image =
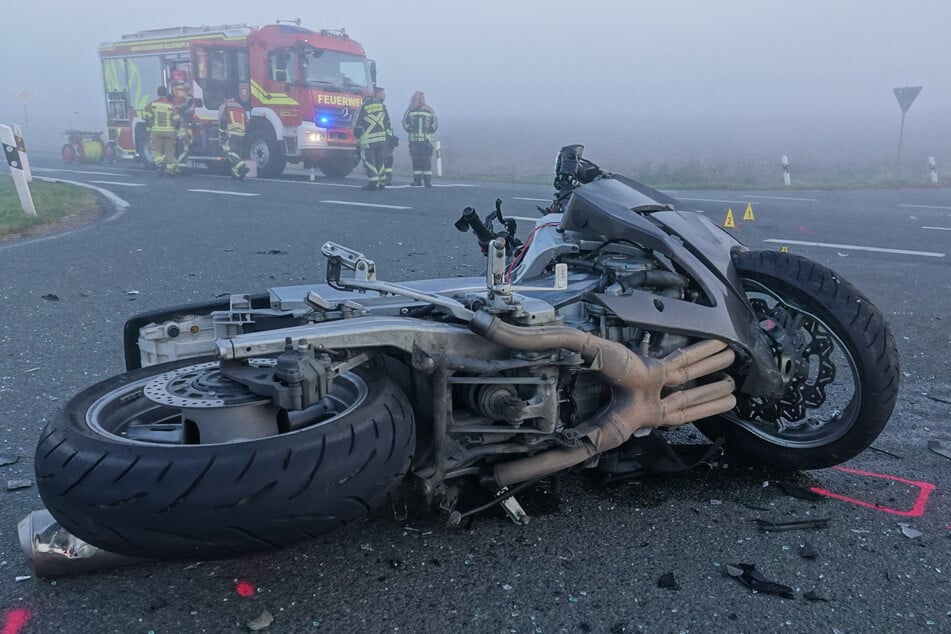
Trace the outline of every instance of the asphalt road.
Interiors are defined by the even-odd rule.
[[[732,208],[738,236],[752,248],[788,248],[830,266],[865,291],[887,316],[900,344],[903,384],[892,422],[874,447],[840,469],[781,474],[725,467],[603,488],[581,477],[566,478],[560,492],[544,489],[519,498],[533,521],[519,528],[500,515],[480,517],[467,529],[448,529],[436,519],[397,519],[387,510],[329,536],[272,554],[218,562],[148,564],[47,581],[32,578],[17,544],[16,522],[42,504],[34,487],[12,491],[0,486],[0,631],[6,634],[33,632],[240,632],[266,609],[274,618],[270,632],[562,632],[951,632],[951,460],[927,450],[929,439],[951,440],[948,323],[951,319],[951,188],[859,191],[675,192],[721,223]],[[364,252],[377,262],[378,276],[389,280],[478,274],[483,265],[472,235],[460,235],[451,224],[467,204],[487,213],[499,196],[507,213],[528,218],[551,195],[548,187],[439,180],[433,189],[394,187],[381,192],[362,192],[360,178],[233,181],[207,174],[161,179],[132,165],[61,168],[56,162],[34,159],[35,175],[86,182],[110,190],[129,203],[90,225],[47,237],[0,244],[0,454],[20,456],[16,464],[0,467],[0,483],[32,476],[32,454],[41,426],[72,394],[123,369],[120,332],[124,319],[143,310],[324,278],[319,246],[328,238]],[[796,588],[796,599],[753,593],[724,571],[735,563],[753,563],[767,578]],[[826,529],[777,532],[759,531],[753,519],[782,520],[829,518]],[[780,483],[821,488],[840,497],[809,502],[783,493]],[[679,589],[659,588],[657,580],[672,572]],[[805,541],[819,552],[815,558],[800,557]],[[902,533],[901,522],[923,533],[913,539]],[[749,202],[755,220],[741,220]],[[813,590],[826,601],[806,599]]]

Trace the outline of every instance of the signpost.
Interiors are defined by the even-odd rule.
[[[913,87],[900,87],[892,89],[902,111],[901,125],[898,146],[896,164],[900,162],[900,155],[901,151],[905,116],[908,110],[922,89],[921,85]]]
[[[37,214],[31,194],[13,131],[9,126],[0,124],[0,144],[9,166],[11,175],[23,209],[27,214],[35,216]]]
[[[24,127],[29,135],[28,111],[27,108],[27,104],[31,96],[29,91],[25,88],[21,88],[17,93],[17,98],[23,103],[24,113]]]

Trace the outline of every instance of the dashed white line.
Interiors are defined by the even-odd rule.
[[[734,204],[745,204],[749,202],[748,200],[739,201],[737,200],[708,199],[709,198],[686,198],[677,196],[676,198],[679,200],[688,201],[713,202],[719,203]]]
[[[852,245],[791,240],[775,239],[765,239],[764,242],[818,247],[833,248],[839,249],[885,253],[941,258],[945,257],[944,253],[931,252],[884,248]]]
[[[186,191],[193,192],[226,195],[246,197],[256,197],[262,195],[258,193],[238,192],[218,190],[202,189],[189,189]]]
[[[551,198],[545,199],[536,198],[520,197],[513,197],[513,200],[531,201],[538,202],[551,202]]]
[[[940,209],[945,210],[951,210],[951,206],[938,206],[934,205],[912,204],[898,204],[899,207],[910,208]]]
[[[348,201],[330,200],[320,200],[321,203],[333,204],[351,206],[355,206],[377,208],[381,208],[403,210],[412,209],[412,207],[406,206],[392,205],[368,203],[364,203]]]
[[[921,229],[932,230],[947,231],[951,231],[951,227],[942,227],[926,226],[922,226]]]
[[[141,183],[121,182],[101,180],[91,180],[90,183],[94,183],[101,184],[121,186],[132,187],[145,187],[146,185]]]
[[[748,195],[748,198],[759,199],[783,200],[794,201],[813,202],[817,202],[817,199],[813,198],[806,198],[788,197],[776,196],[754,195]]]

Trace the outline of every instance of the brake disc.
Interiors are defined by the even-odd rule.
[[[147,398],[155,403],[184,409],[221,408],[261,404],[269,402],[269,398],[251,392],[247,386],[223,376],[220,371],[218,362],[208,362],[184,367],[166,372],[151,379],[143,388],[143,393]]]

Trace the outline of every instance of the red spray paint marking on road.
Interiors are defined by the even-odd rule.
[[[236,584],[236,592],[242,597],[249,598],[254,596],[255,592],[254,588],[252,584],[246,581],[242,581]]]
[[[30,619],[31,613],[26,609],[18,608],[7,611],[4,615],[3,628],[4,629],[0,630],[0,634],[20,634]]]
[[[812,491],[821,495],[899,516],[910,517],[918,517],[923,516],[928,498],[936,486],[926,482],[913,481],[893,476],[844,467],[834,467],[835,469],[843,472],[875,478],[885,479],[899,482],[919,488],[919,494],[911,510],[898,510],[834,493],[818,487],[811,487]]]

